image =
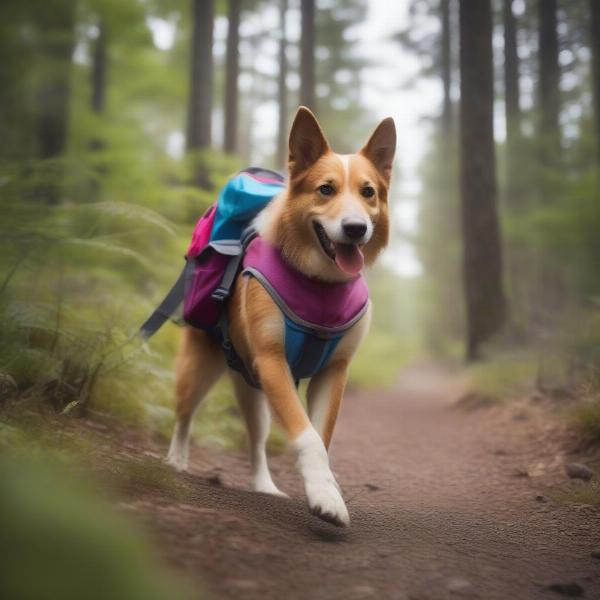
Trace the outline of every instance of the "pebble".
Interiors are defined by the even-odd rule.
[[[214,474],[207,477],[206,480],[210,485],[217,486],[222,486],[223,484],[222,479],[219,474]]]
[[[579,584],[573,581],[558,581],[549,583],[546,587],[549,590],[565,596],[574,597],[578,597],[583,594],[584,590]]]
[[[229,582],[231,586],[236,588],[241,591],[253,591],[259,589],[259,584],[255,581],[247,579],[236,579]]]
[[[9,398],[16,394],[18,390],[18,387],[14,379],[9,375],[4,373],[0,373],[0,400],[4,400]]]
[[[512,475],[515,477],[529,477],[529,473],[528,470],[521,468],[517,468],[513,470]]]
[[[590,468],[585,465],[578,463],[570,463],[565,466],[565,470],[569,478],[574,479],[580,479],[585,481],[589,481],[593,476],[593,472]]]
[[[455,594],[463,594],[470,593],[472,588],[471,583],[467,580],[461,577],[456,577],[449,580],[446,586],[446,588],[450,593]]]
[[[515,421],[526,421],[530,419],[530,415],[527,412],[521,411],[517,412],[515,412],[512,416],[512,420]]]
[[[377,491],[382,489],[378,486],[374,484],[368,483],[366,483],[365,486],[369,491]]]
[[[535,499],[537,502],[544,503],[548,502],[548,498],[546,496],[542,495],[536,495]]]
[[[358,585],[353,587],[351,597],[356,598],[365,598],[372,597],[376,595],[376,590],[372,587],[368,585]]]

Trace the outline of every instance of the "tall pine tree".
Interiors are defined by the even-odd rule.
[[[463,269],[467,324],[466,355],[468,360],[478,359],[482,343],[499,330],[505,319],[506,308],[502,279],[502,255],[499,224],[497,212],[497,194],[493,120],[494,91],[493,86],[492,25],[491,0],[460,0],[460,46],[461,102],[460,119],[462,224],[463,236]]]

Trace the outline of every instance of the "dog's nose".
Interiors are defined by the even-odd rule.
[[[349,238],[353,240],[358,240],[364,236],[367,230],[367,225],[365,221],[361,219],[351,218],[347,218],[342,220],[342,228],[345,235]]]

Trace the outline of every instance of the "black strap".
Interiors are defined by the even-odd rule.
[[[177,280],[160,304],[143,324],[138,331],[138,335],[145,339],[147,339],[154,335],[162,326],[166,321],[174,315],[183,301],[185,288],[185,284],[192,261],[186,263]]]
[[[235,349],[229,337],[229,324],[226,312],[225,310],[217,326],[221,335],[221,344],[228,366],[242,375],[247,384],[254,388],[261,389],[260,384],[252,371],[248,368]]]
[[[229,260],[225,269],[220,285],[215,289],[211,295],[212,298],[220,302],[223,302],[229,298],[237,275],[241,265],[243,257],[243,253],[232,256]]]
[[[251,224],[243,230],[240,238],[241,250],[239,254],[231,257],[228,262],[223,275],[220,285],[215,289],[211,295],[212,298],[220,302],[226,301],[231,294],[234,283],[240,270],[246,249],[250,242],[257,236],[257,232]]]
[[[285,181],[285,177],[280,173],[269,169],[258,167],[249,167],[242,170],[241,173],[248,173],[254,175],[259,175],[257,176],[265,175],[282,182],[283,184]]]

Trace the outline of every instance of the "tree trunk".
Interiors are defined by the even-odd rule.
[[[525,199],[520,164],[522,151],[520,148],[521,130],[520,83],[520,68],[517,37],[518,25],[513,9],[514,0],[503,0],[504,67],[504,103],[506,126],[506,142],[505,146],[506,162],[505,184],[502,193],[503,206],[507,213],[513,216],[523,213]],[[506,277],[513,306],[525,307],[529,304],[527,296],[524,292],[528,287],[530,280],[530,272],[525,267],[531,258],[518,246],[508,244],[505,250]],[[523,336],[522,322],[527,322],[526,318],[512,319],[510,334],[515,340]]]
[[[513,10],[513,0],[503,0],[503,7],[504,37],[504,58],[505,66],[504,71],[505,93],[505,105],[506,127],[507,142],[508,146],[514,146],[514,141],[519,138],[521,131],[521,112],[520,108],[519,69],[519,64],[517,40],[517,22]]]
[[[592,76],[593,98],[595,125],[595,130],[597,149],[597,159],[600,164],[600,3],[596,0],[590,0],[590,44],[592,52]]]
[[[450,136],[452,129],[452,113],[451,90],[451,39],[450,16],[450,0],[440,0],[441,26],[442,24],[441,41],[441,62],[443,90],[442,127],[445,136]]]
[[[301,50],[300,73],[301,78],[300,91],[300,101],[301,105],[306,106],[316,113],[315,70],[315,0],[301,0]]]
[[[64,0],[52,5],[52,9],[45,10],[39,15],[40,23],[45,38],[42,44],[44,56],[49,64],[44,70],[44,75],[38,91],[38,106],[37,135],[40,157],[45,159],[57,157],[64,153],[67,141],[71,84],[70,80],[72,57],[75,41],[74,27],[75,23],[75,3],[71,0]]]
[[[238,148],[238,118],[239,102],[238,95],[239,59],[239,31],[241,7],[241,0],[229,0],[228,27],[226,62],[225,103],[224,128],[224,151],[227,153],[235,153]]]
[[[104,113],[106,101],[106,82],[107,60],[106,33],[104,22],[100,21],[99,26],[99,32],[94,46],[92,59],[91,80],[92,93],[91,96],[91,105],[93,112],[100,114]]]
[[[557,0],[538,0],[539,30],[539,81],[540,139],[542,146],[542,159],[544,164],[553,165],[560,156],[560,132],[559,125],[560,103],[560,94],[559,90],[560,76],[558,57],[559,52],[557,26]]]
[[[211,120],[213,89],[213,58],[212,54],[213,42],[214,14],[214,0],[192,0],[193,6],[192,40],[191,49],[191,76],[189,92],[188,122],[187,133],[187,150],[197,150],[209,147],[211,143]]]
[[[92,55],[91,80],[91,107],[93,112],[98,115],[104,114],[106,106],[106,88],[107,56],[106,29],[103,20],[101,19],[98,26],[98,36],[95,42]],[[90,142],[90,148],[93,150],[100,150],[104,148],[105,144],[103,139],[101,130],[97,130]],[[97,179],[92,185],[94,189],[92,193],[97,194],[99,188]],[[105,167],[99,167],[102,172],[106,172]]]
[[[461,185],[463,244],[463,270],[466,305],[467,336],[466,353],[468,361],[478,358],[481,344],[493,334],[498,331],[504,322],[506,309],[502,280],[502,263],[500,233],[496,205],[497,196],[493,128],[493,100],[492,14],[490,0],[460,0],[460,24],[461,120],[460,132],[461,152]]]
[[[287,131],[288,125],[287,121],[288,117],[287,112],[288,107],[287,76],[288,66],[286,52],[287,46],[286,17],[288,6],[288,0],[280,0],[279,31],[280,29],[278,88],[278,125],[276,151],[276,164],[277,168],[283,167],[287,161]]]

